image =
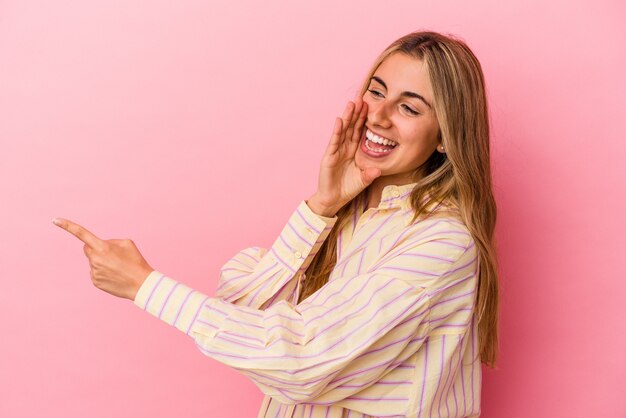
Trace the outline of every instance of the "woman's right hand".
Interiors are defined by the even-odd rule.
[[[323,216],[332,217],[346,204],[372,183],[381,174],[381,170],[377,168],[366,168],[362,170],[356,166],[355,157],[360,141],[367,115],[367,104],[359,97],[354,102],[349,101],[341,118],[336,118],[332,136],[321,161],[318,188],[307,202],[310,208],[316,213]]]

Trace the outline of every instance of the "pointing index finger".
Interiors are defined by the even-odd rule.
[[[69,220],[61,218],[53,218],[53,223],[63,229],[64,229],[72,234],[90,247],[94,248],[98,248],[102,245],[103,241],[95,235],[80,225],[73,222]]]

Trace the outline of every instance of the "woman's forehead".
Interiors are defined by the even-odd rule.
[[[387,90],[401,92],[408,91],[417,93],[422,96],[430,103],[432,103],[433,94],[427,65],[425,60],[410,56],[401,52],[395,52],[386,57],[374,72],[373,77],[383,81]]]

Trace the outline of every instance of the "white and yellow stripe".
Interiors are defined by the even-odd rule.
[[[480,412],[481,365],[478,356],[477,326],[474,320],[478,265],[475,243],[456,212],[449,208],[437,216],[409,225],[412,213],[407,200],[414,184],[384,187],[380,205],[376,208],[358,210],[339,235],[337,264],[327,284],[296,306],[298,294],[305,271],[337,220],[316,215],[302,200],[270,249],[251,247],[238,253],[222,267],[216,297],[208,297],[156,271],[151,273],[138,292],[135,304],[193,338],[200,351],[248,376],[265,395],[258,417],[327,418],[355,417],[477,417]]]

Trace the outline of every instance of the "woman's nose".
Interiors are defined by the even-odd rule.
[[[368,119],[372,125],[379,126],[383,128],[388,128],[390,125],[390,121],[387,107],[385,103],[376,103],[368,106]]]

